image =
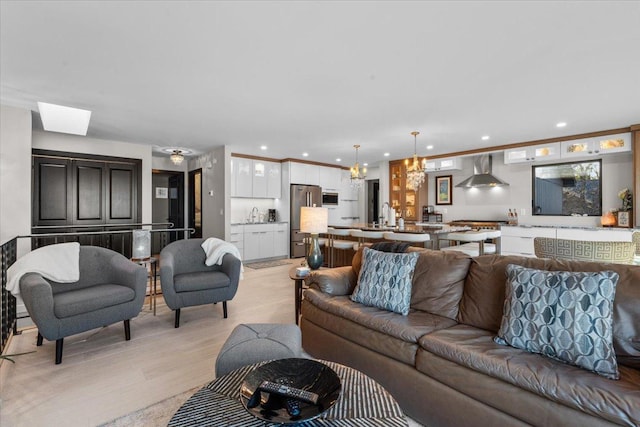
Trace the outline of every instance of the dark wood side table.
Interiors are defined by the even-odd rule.
[[[157,259],[154,257],[147,258],[141,259],[132,258],[131,261],[148,269],[150,273],[151,284],[152,284],[149,295],[150,295],[149,308],[153,310],[154,317],[156,314],[156,307],[157,285]]]
[[[295,324],[298,325],[299,323],[300,310],[301,308],[302,294],[304,287],[304,280],[306,276],[300,276],[296,274],[296,270],[297,266],[293,266],[289,271],[290,280],[291,279],[295,281],[295,286],[294,290],[295,294]]]

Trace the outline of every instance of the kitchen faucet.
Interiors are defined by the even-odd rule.
[[[256,217],[258,213],[259,212],[257,207],[254,206],[251,211],[250,218],[251,218],[251,222],[254,223],[256,222]]]

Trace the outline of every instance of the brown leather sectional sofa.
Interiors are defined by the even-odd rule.
[[[304,349],[314,357],[336,361],[360,370],[374,378],[393,394],[408,416],[430,427],[445,426],[636,426],[640,425],[640,267],[636,266],[539,259],[510,256],[488,255],[472,258],[458,253],[422,250],[414,272],[410,314],[405,316],[352,302],[349,297],[356,284],[362,258],[361,249],[354,258],[352,266],[317,271],[308,276],[301,322]],[[538,269],[558,271],[590,271],[613,270],[620,274],[614,305],[614,342],[620,373],[620,380],[610,380],[594,373],[535,354],[494,343],[493,339],[500,327],[505,293],[505,268],[510,263]]]

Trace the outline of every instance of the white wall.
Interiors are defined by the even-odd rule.
[[[520,224],[545,225],[600,226],[600,217],[531,216],[532,189],[530,164],[504,164],[502,153],[495,153],[493,157],[493,174],[511,185],[504,187],[464,189],[453,187],[453,205],[435,205],[435,176],[452,175],[454,186],[471,175],[473,171],[473,157],[463,157],[463,169],[459,171],[448,171],[437,173],[430,173],[428,177],[429,193],[427,204],[435,206],[436,211],[443,212],[445,222],[453,220],[467,219],[478,220],[506,220],[508,209],[517,209]],[[602,156],[602,193],[603,213],[621,205],[617,197],[618,191],[626,187],[631,188],[633,180],[633,166],[631,154]]]
[[[188,161],[188,167],[189,171],[202,169],[202,234],[203,238],[214,237],[225,239],[228,233],[228,225],[229,221],[225,221],[228,210],[228,193],[226,173],[227,156],[225,147],[221,146],[214,149],[208,153],[193,158]]]
[[[34,130],[32,138],[32,148],[39,149],[61,151],[86,154],[132,158],[142,160],[142,213],[141,220],[145,223],[150,223],[152,219],[152,146],[118,141],[110,141],[80,136]],[[29,162],[31,155],[29,151]]]
[[[31,111],[7,106],[0,106],[0,242],[4,243],[18,235],[29,235],[31,230],[31,166],[32,120]],[[18,256],[28,251],[29,240],[24,238],[25,242],[20,242]]]

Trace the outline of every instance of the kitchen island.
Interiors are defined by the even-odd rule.
[[[444,223],[422,223],[408,224],[403,227],[381,226],[365,223],[358,223],[348,226],[334,226],[330,225],[329,227],[337,229],[351,229],[364,231],[385,232],[416,234],[430,234],[430,241],[424,243],[426,248],[428,244],[432,249],[439,249],[439,237],[448,234],[446,233],[471,230],[470,226],[451,225]]]

